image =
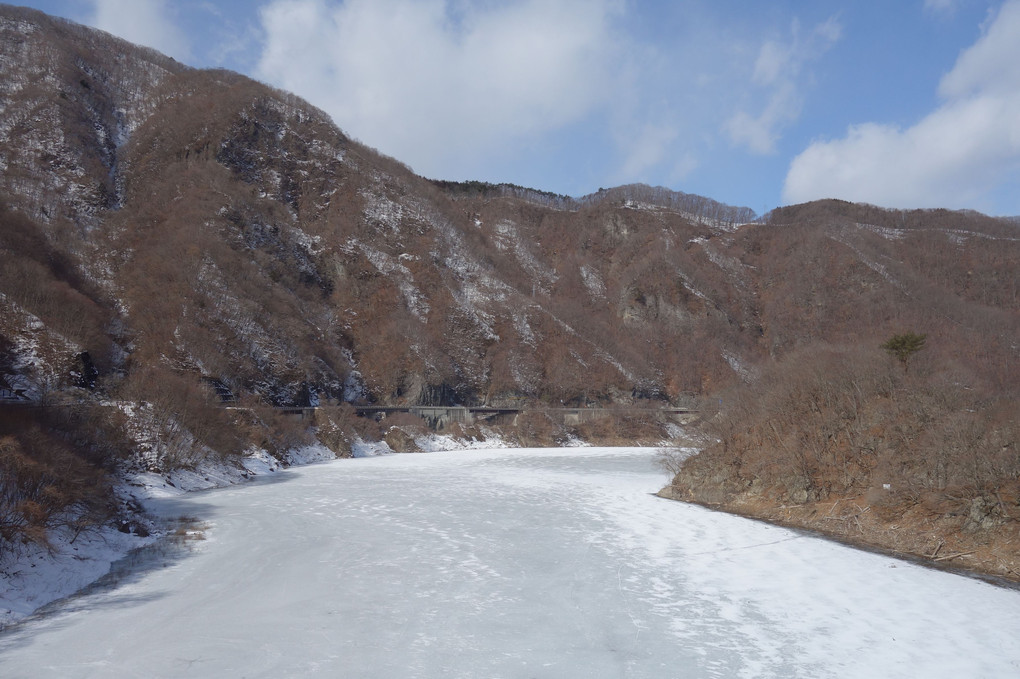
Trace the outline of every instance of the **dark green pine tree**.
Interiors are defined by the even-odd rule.
[[[908,363],[911,356],[924,348],[926,341],[926,334],[917,334],[910,332],[902,334],[895,335],[879,346],[886,351],[903,365],[905,375],[908,370]]]

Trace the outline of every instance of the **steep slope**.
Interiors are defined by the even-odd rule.
[[[11,67],[2,108],[10,129],[0,157],[7,168],[2,189],[9,204],[82,280],[76,289],[110,314],[97,325],[118,328],[119,337],[73,337],[71,342],[91,355],[104,381],[117,369],[164,367],[216,380],[236,395],[251,393],[279,404],[300,402],[311,394],[327,398],[361,397],[383,402],[502,403],[533,399],[594,402],[644,396],[663,398],[700,390],[706,369],[689,366],[681,377],[668,364],[673,338],[700,325],[701,303],[687,305],[684,287],[673,278],[693,244],[714,234],[689,210],[717,213],[725,207],[705,200],[643,210],[627,197],[643,188],[570,202],[566,210],[534,193],[470,196],[416,176],[404,167],[350,141],[319,111],[292,97],[230,73],[191,70],[102,34],[23,10],[6,9],[4,63]],[[659,197],[676,202],[677,194],[659,192]]]

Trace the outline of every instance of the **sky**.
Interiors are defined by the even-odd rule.
[[[297,94],[329,113],[344,132],[430,178],[507,182],[576,197],[615,185],[639,182],[702,195],[764,213],[776,206],[835,197],[893,208],[974,209],[991,215],[1020,215],[1020,0],[470,0],[21,0],[23,4],[96,27],[159,50],[194,67],[226,67]]]

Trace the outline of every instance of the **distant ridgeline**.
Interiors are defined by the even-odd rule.
[[[663,187],[653,187],[642,184],[633,184],[605,189],[577,198],[529,188],[509,183],[496,184],[478,181],[460,181],[430,180],[434,184],[452,195],[484,198],[489,197],[511,197],[560,210],[576,210],[590,206],[634,203],[670,209],[697,219],[728,225],[754,222],[758,217],[751,208],[730,206],[700,195],[683,193]]]

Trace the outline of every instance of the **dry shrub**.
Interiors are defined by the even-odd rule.
[[[398,427],[391,427],[384,436],[383,440],[393,452],[401,453],[420,452],[420,448],[417,443],[414,436],[402,428]]]
[[[40,425],[53,435],[73,446],[78,456],[90,464],[100,468],[113,469],[118,462],[129,459],[135,447],[126,430],[127,417],[119,408],[87,402],[63,404],[40,410],[36,416]]]
[[[406,427],[415,433],[427,431],[422,420],[409,414],[391,415],[385,418],[359,416],[353,406],[348,403],[343,403],[336,407],[320,408],[316,413],[316,426],[314,432],[318,440],[340,457],[351,457],[351,445],[359,440],[366,441],[382,441],[386,432],[395,423],[402,427]]]
[[[710,403],[703,413],[708,428],[719,441],[686,463],[677,481],[696,495],[698,484],[710,484],[730,495],[754,486],[786,503],[859,495],[889,485],[883,503],[915,502],[927,492],[970,497],[993,495],[1020,475],[1020,461],[1017,454],[1016,398],[990,393],[975,376],[957,367],[905,375],[875,350],[817,345],[793,353],[763,372],[759,380],[721,395],[721,405]]]
[[[520,444],[525,447],[551,447],[556,445],[558,436],[562,433],[560,429],[546,413],[539,411],[527,411],[521,413],[517,419],[516,434]]]
[[[455,439],[474,442],[484,441],[486,437],[482,430],[477,425],[467,425],[457,422],[452,422],[445,428],[444,432]]]
[[[655,444],[667,438],[663,422],[653,413],[629,412],[621,407],[610,411],[604,416],[578,424],[574,429],[578,437],[591,443],[610,446]]]
[[[315,432],[316,438],[339,458],[348,458],[352,456],[352,445],[354,441],[354,430],[351,419],[357,417],[352,408],[349,404],[343,404],[340,408],[317,412]]]
[[[50,530],[67,528],[77,533],[106,521],[113,513],[110,482],[106,474],[79,457],[73,448],[59,438],[47,432],[34,423],[26,424],[22,421],[11,435],[0,436],[0,557],[27,541],[46,545]]]
[[[654,460],[656,465],[672,478],[679,474],[684,463],[690,456],[690,451],[676,448],[660,448],[656,453]]]
[[[422,418],[410,413],[396,412],[386,416],[381,423],[386,432],[383,439],[391,449],[397,452],[419,452],[420,448],[416,442],[416,438],[430,433],[430,428]]]
[[[381,423],[386,429],[397,427],[406,430],[410,433],[421,435],[427,434],[430,430],[425,420],[418,416],[411,413],[403,412],[395,412],[386,415],[386,417],[382,419]]]
[[[112,342],[106,331],[113,317],[108,300],[89,277],[82,274],[76,257],[55,247],[42,228],[22,215],[11,211],[0,200],[0,291],[9,296],[21,306],[41,319],[46,325],[90,352],[102,373],[109,370]]]
[[[275,411],[266,420],[268,426],[266,433],[265,448],[275,457],[282,460],[286,458],[287,454],[292,450],[313,444],[315,440],[314,432],[309,422],[301,416]]]
[[[151,405],[147,425],[160,444],[158,467],[165,469],[191,466],[209,452],[225,457],[240,455],[247,445],[246,436],[231,412],[223,408],[213,389],[193,374],[180,374],[158,365],[145,367],[132,373],[124,386],[123,394],[126,398]]]
[[[377,441],[381,440],[384,432],[384,428],[380,420],[370,416],[359,416],[355,415],[350,421],[351,427],[356,435],[361,439],[365,441]]]

